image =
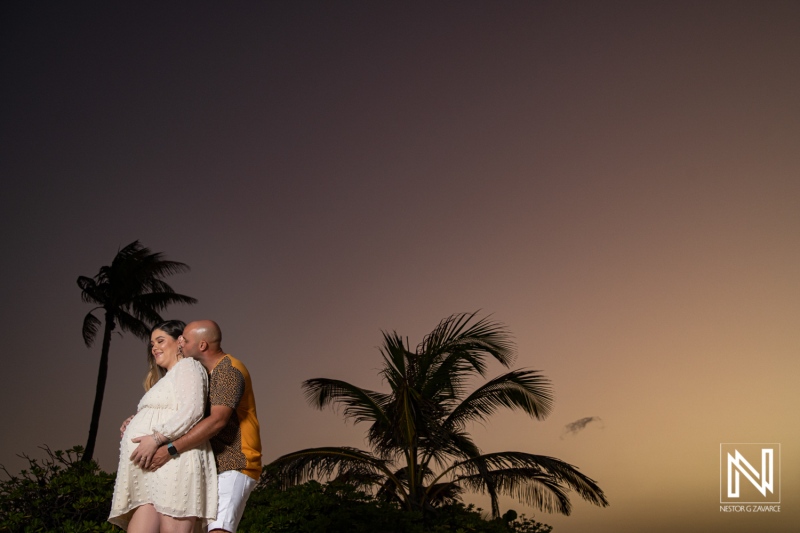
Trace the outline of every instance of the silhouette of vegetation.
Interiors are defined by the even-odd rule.
[[[327,447],[306,449],[284,455],[271,463],[282,486],[289,487],[313,478],[334,479],[373,491],[379,499],[400,503],[408,512],[436,514],[431,511],[461,502],[461,494],[466,490],[489,493],[493,518],[500,518],[498,499],[501,494],[513,496],[523,503],[544,511],[570,514],[571,506],[567,492],[572,490],[587,501],[600,506],[608,506],[605,495],[596,482],[578,471],[576,467],[556,458],[514,451],[483,454],[467,430],[468,423],[485,421],[500,408],[520,410],[534,419],[544,419],[549,413],[553,402],[550,382],[538,370],[514,370],[492,379],[470,392],[467,386],[474,377],[486,378],[488,360],[495,359],[508,369],[516,356],[510,334],[502,324],[484,318],[473,322],[474,314],[454,314],[445,319],[413,350],[398,333],[384,333],[380,350],[383,360],[382,376],[390,388],[389,392],[367,390],[340,380],[321,378],[307,380],[302,384],[308,401],[317,408],[340,407],[346,419],[368,423],[367,439],[372,451],[346,447]]]
[[[34,459],[24,454],[20,456],[28,461],[28,467],[15,476],[10,474],[4,466],[0,466],[7,479],[0,481],[0,532],[46,532],[53,531],[78,533],[116,531],[115,527],[106,522],[111,506],[115,476],[102,471],[95,461],[79,461],[84,449],[78,446],[65,451],[53,451],[46,446],[41,448],[48,456],[42,460]]]
[[[479,509],[459,503],[448,504],[437,509],[436,515],[423,520],[422,513],[407,511],[396,503],[382,500],[343,481],[333,481],[323,484],[313,480],[283,490],[270,468],[265,468],[261,481],[250,497],[238,532],[243,533],[259,533],[268,531],[278,533],[450,533],[454,532],[491,533],[549,533],[553,528],[522,516],[518,518],[513,510],[501,519],[486,520]]]
[[[77,280],[83,302],[98,304],[85,316],[82,331],[84,341],[87,347],[91,347],[103,322],[93,313],[101,309],[104,316],[104,325],[101,357],[88,439],[82,461],[92,461],[97,436],[107,374],[111,335],[118,325],[123,332],[129,332],[144,340],[148,340],[150,326],[162,321],[161,312],[174,303],[191,304],[196,303],[196,299],[177,293],[161,278],[190,270],[187,264],[164,260],[161,253],[154,253],[135,241],[118,251],[110,266],[103,266],[93,278],[80,276]]]
[[[408,533],[550,533],[551,527],[510,511],[501,519],[486,520],[479,509],[459,503],[445,505],[438,509],[436,516],[423,521],[422,513],[410,513],[395,503],[382,500],[340,480],[322,484],[313,480],[282,491],[273,473],[265,468],[259,484],[250,496],[238,532],[243,533]],[[28,461],[29,467],[16,476],[12,475],[0,464],[0,470],[7,479],[0,479],[0,533],[38,533],[42,532],[85,533],[121,531],[106,521],[111,505],[115,475],[101,471],[95,461],[80,461],[83,450],[80,446],[64,451],[52,451],[46,446],[41,448],[48,456],[43,460],[33,459],[24,454],[19,455]]]

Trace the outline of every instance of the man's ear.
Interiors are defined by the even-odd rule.
[[[208,347],[208,343],[204,340],[201,340],[199,344],[199,349],[202,351],[206,351]]]

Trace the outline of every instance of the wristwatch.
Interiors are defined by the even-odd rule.
[[[167,448],[169,453],[171,457],[178,457],[179,453],[172,442],[171,442],[167,444]]]

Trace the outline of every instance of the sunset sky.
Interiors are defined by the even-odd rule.
[[[506,412],[473,431],[483,451],[517,450],[554,456],[577,466],[604,489],[611,506],[596,508],[573,496],[574,512],[568,517],[538,513],[508,498],[501,505],[555,526],[555,533],[790,532],[800,519],[800,2],[708,2],[169,2],[4,2],[0,8],[0,102],[1,330],[7,362],[0,394],[0,462],[13,472],[25,464],[17,455],[86,444],[101,344],[85,348],[80,325],[91,306],[81,302],[77,276],[92,276],[134,239],[193,269],[168,280],[177,291],[200,299],[196,306],[170,308],[166,318],[218,320],[224,333],[223,348],[247,364],[253,378],[266,461],[301,448],[326,445],[364,446],[364,426],[347,425],[337,413],[309,408],[299,386],[304,379],[326,376],[385,391],[377,373],[382,330],[395,330],[415,344],[449,314],[476,310],[506,324],[516,337],[517,367],[540,369],[554,382],[556,408],[545,422]],[[781,443],[781,512],[753,514],[719,512],[720,443]],[[104,470],[116,470],[120,422],[136,409],[146,368],[144,343],[130,335],[114,338],[96,456]],[[580,431],[567,431],[569,423],[596,416]],[[479,495],[466,498],[487,508],[487,500]]]

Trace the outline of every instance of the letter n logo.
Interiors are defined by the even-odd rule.
[[[722,443],[720,447],[720,503],[780,503],[780,444],[754,443]]]

